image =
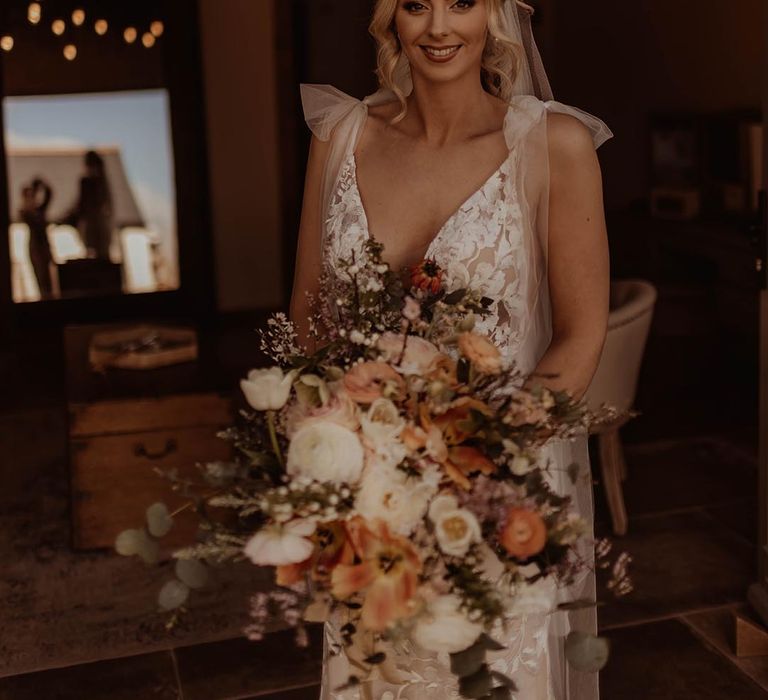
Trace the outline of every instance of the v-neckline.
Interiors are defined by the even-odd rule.
[[[428,258],[433,248],[450,224],[468,204],[472,202],[476,196],[485,191],[489,184],[499,176],[510,160],[513,150],[507,142],[507,151],[506,156],[502,162],[491,175],[452,212],[432,237],[422,257]],[[364,225],[365,239],[372,239],[373,237],[370,231],[370,221],[362,197],[357,175],[357,161],[355,155],[356,143],[357,139],[355,139],[349,154],[352,171],[352,182],[360,208]],[[511,104],[507,110],[502,125],[502,130],[506,143],[506,134],[512,108]]]

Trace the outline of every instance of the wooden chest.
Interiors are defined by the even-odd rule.
[[[217,432],[234,423],[233,400],[236,379],[224,370],[218,353],[211,349],[215,336],[207,331],[199,334],[200,352],[198,359],[166,367],[138,370],[111,368],[99,372],[89,361],[89,347],[95,334],[123,330],[126,324],[70,326],[64,331],[69,418],[72,542],[76,549],[112,548],[118,533],[125,529],[141,527],[145,521],[145,511],[153,502],[162,501],[173,511],[189,500],[173,490],[171,482],[156,473],[156,469],[177,470],[180,477],[190,477],[203,484],[197,464],[231,457],[229,444],[217,437]],[[173,529],[163,540],[163,549],[191,543],[197,528],[196,518],[191,508],[176,517]]]
[[[233,421],[230,398],[213,393],[170,396],[154,399],[120,400],[70,406],[70,456],[72,503],[73,546],[78,549],[113,547],[116,535],[122,530],[141,526],[144,522],[146,507],[161,500],[173,511],[189,500],[172,490],[170,481],[157,474],[155,469],[178,470],[179,476],[201,481],[196,463],[229,459],[229,445],[217,436],[217,432]],[[176,546],[192,542],[198,521],[190,508],[175,517],[174,529],[163,540],[164,544]]]

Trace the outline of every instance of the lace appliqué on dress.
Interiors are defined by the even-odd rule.
[[[503,163],[478,190],[474,193],[451,215],[428,247],[425,257],[435,259],[445,272],[445,286],[449,292],[466,286],[494,301],[487,316],[477,322],[477,331],[490,337],[512,360],[528,329],[530,299],[535,293],[525,272],[530,255],[526,245],[523,217],[518,194],[510,174],[517,169],[518,150],[512,149]],[[335,270],[337,261],[360,249],[369,236],[367,220],[356,179],[356,165],[354,155],[350,152],[341,170],[325,224],[325,260]]]

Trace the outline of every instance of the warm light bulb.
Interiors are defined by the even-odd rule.
[[[143,34],[142,39],[143,44],[146,48],[150,48],[154,45],[156,40],[153,34],[149,32]]]
[[[37,25],[40,21],[42,16],[42,12],[40,3],[36,2],[31,2],[28,7],[28,21],[32,24]]]
[[[131,44],[135,42],[137,38],[137,30],[133,27],[127,27],[124,31],[124,39],[126,43]]]
[[[94,27],[96,33],[101,36],[105,34],[108,30],[108,24],[107,20],[100,19],[95,22]]]
[[[76,46],[72,44],[69,44],[64,47],[63,51],[64,57],[69,61],[74,61],[77,55],[77,50]]]
[[[0,48],[6,52],[10,52],[14,45],[14,41],[13,37],[9,35],[5,35],[0,38]]]
[[[164,32],[164,25],[162,21],[156,20],[151,23],[150,27],[150,31],[153,36],[159,38]]]
[[[79,8],[72,11],[72,23],[76,26],[80,26],[84,23],[85,19],[85,11]]]
[[[66,28],[65,22],[61,19],[57,19],[53,21],[51,26],[52,32],[58,36],[61,36],[64,32]]]

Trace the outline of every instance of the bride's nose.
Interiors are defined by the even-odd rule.
[[[431,15],[431,21],[429,29],[429,36],[436,38],[443,38],[449,34],[449,21],[447,8],[436,6]]]

